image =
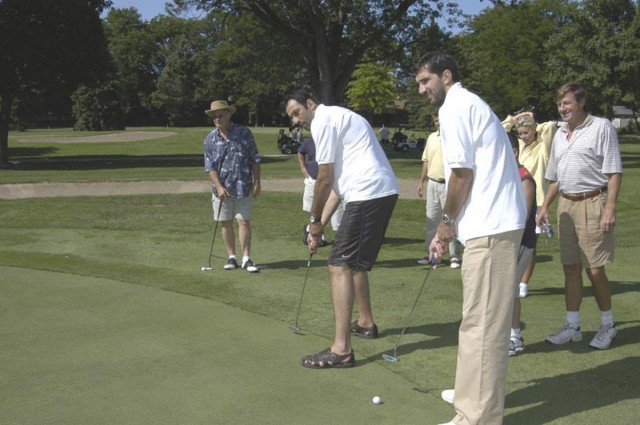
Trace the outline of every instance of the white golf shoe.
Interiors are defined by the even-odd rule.
[[[598,331],[595,336],[590,343],[589,346],[593,348],[604,350],[609,348],[614,338],[618,334],[614,323],[610,325],[606,326],[601,325]]]
[[[545,340],[553,344],[558,345],[565,344],[569,342],[580,342],[582,339],[582,334],[579,327],[575,328],[566,321],[561,329],[553,335],[549,336]]]

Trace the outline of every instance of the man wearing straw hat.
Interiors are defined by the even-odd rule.
[[[236,108],[225,101],[217,101],[211,102],[211,108],[204,112],[212,118],[216,128],[208,134],[204,141],[204,157],[205,169],[212,183],[212,199],[214,220],[222,222],[222,236],[229,258],[223,269],[232,271],[240,266],[249,272],[259,272],[258,268],[250,258],[251,240],[251,227],[250,223],[253,200],[260,194],[260,157],[254,137],[248,128],[231,122],[231,117]],[[236,255],[233,221],[234,216],[238,223],[238,231],[242,254],[242,261],[239,265]]]

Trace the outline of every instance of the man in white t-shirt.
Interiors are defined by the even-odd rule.
[[[465,89],[459,81],[459,69],[453,57],[442,53],[427,53],[419,61],[416,73],[419,90],[439,111],[447,196],[438,230],[429,248],[431,260],[439,261],[448,248],[448,243],[456,238],[465,245],[465,260],[462,267],[463,295],[462,321],[459,330],[459,343],[455,384],[454,406],[457,414],[447,425],[501,424],[503,420],[509,341],[515,287],[517,256],[524,227],[527,209],[516,160],[513,155],[508,137],[496,115],[482,99]]]
[[[350,367],[355,365],[355,357],[351,345],[351,334],[366,338],[377,338],[378,330],[373,320],[369,291],[368,272],[372,269],[383,241],[385,232],[399,193],[397,180],[373,129],[363,117],[345,108],[320,104],[308,92],[296,91],[286,96],[284,102],[285,110],[294,125],[310,130],[316,146],[316,160],[318,164],[318,172],[310,214],[308,245],[311,254],[315,253],[323,235],[322,214],[332,189],[345,204],[342,220],[330,252],[328,263],[329,275],[332,287],[332,297],[335,320],[335,336],[332,346],[320,352],[303,357],[301,361],[302,366],[312,368]],[[358,306],[359,320],[351,321],[354,299]]]

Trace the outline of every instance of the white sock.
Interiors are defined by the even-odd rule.
[[[236,259],[236,256],[235,255],[231,255],[230,254],[229,259],[233,259],[231,258]]]
[[[606,326],[613,326],[614,324],[612,310],[607,310],[609,311],[601,311],[600,314],[600,322],[601,326],[605,327]]]
[[[520,328],[511,328],[511,338],[521,338],[521,332]]]
[[[242,264],[244,267],[244,264],[251,258],[248,256],[243,256],[242,259]]]
[[[521,282],[520,285],[524,285],[527,286],[528,284],[524,282]]]
[[[566,322],[570,324],[574,329],[579,329],[580,327],[580,312],[578,311],[566,311]]]

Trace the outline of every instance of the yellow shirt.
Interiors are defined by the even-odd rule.
[[[548,188],[548,181],[544,178],[549,158],[553,138],[557,129],[557,123],[553,121],[538,124],[536,128],[536,139],[527,146],[520,139],[519,156],[519,161],[532,175],[536,183],[536,203],[539,208],[542,205]],[[502,123],[504,128],[508,133],[516,125],[516,121],[512,116],[508,116]]]
[[[444,180],[444,168],[442,154],[441,140],[439,130],[429,135],[423,151],[422,158],[423,162],[428,162],[428,170],[427,177],[436,181]]]

